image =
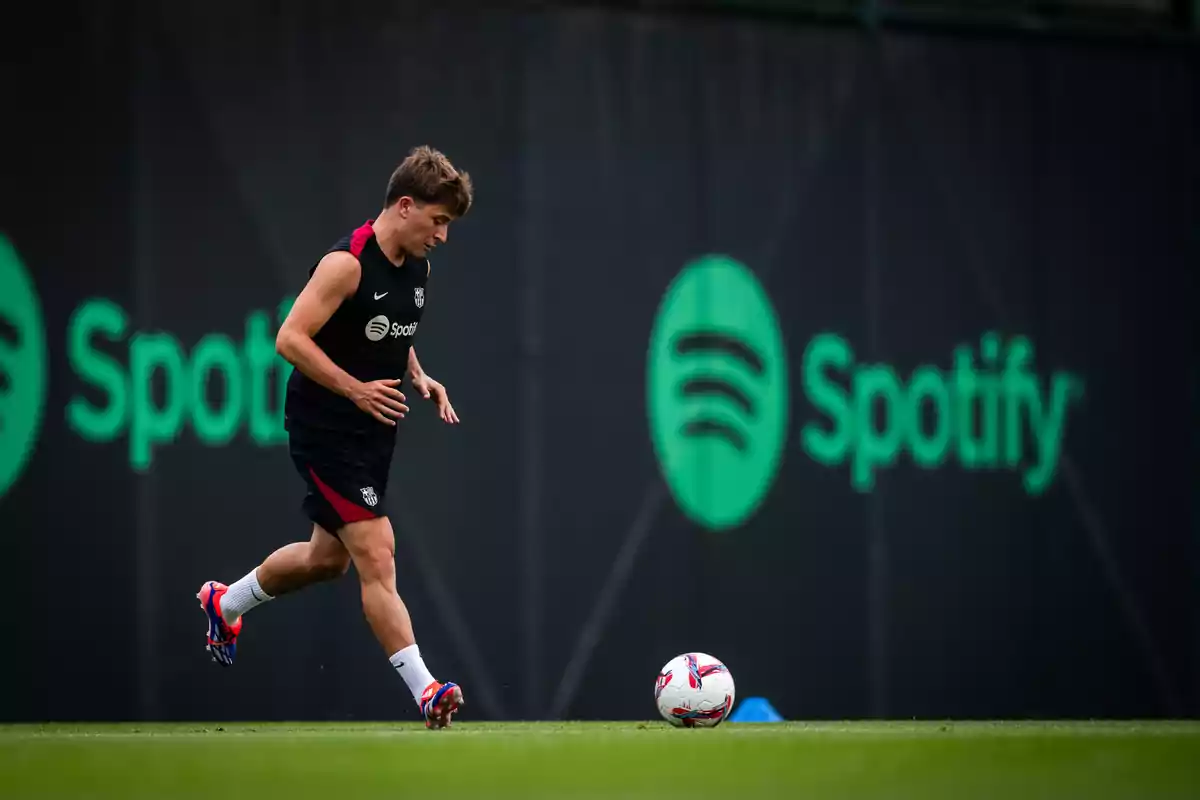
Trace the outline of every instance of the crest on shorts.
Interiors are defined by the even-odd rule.
[[[414,290],[414,297],[416,308],[423,308],[425,298],[424,293],[424,287],[416,287]]]
[[[369,507],[373,507],[378,503],[378,498],[374,488],[372,487],[363,487],[361,491],[364,501]]]

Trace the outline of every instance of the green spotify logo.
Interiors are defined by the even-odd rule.
[[[43,321],[36,291],[17,253],[7,238],[0,235],[0,498],[4,495],[20,475],[33,449],[40,429],[46,385],[46,356]]]
[[[879,473],[906,465],[932,471],[955,464],[962,470],[1017,473],[1028,496],[1042,495],[1057,477],[1072,407],[1086,396],[1083,376],[1059,369],[1040,376],[1035,369],[1035,345],[1028,337],[985,330],[977,344],[955,343],[948,363],[920,363],[908,370],[893,364],[859,360],[850,341],[837,333],[817,331],[798,355],[797,447],[821,467],[844,470],[854,491],[872,493]],[[647,369],[648,412],[652,441],[664,476],[679,506],[693,521],[712,531],[744,524],[759,505],[777,474],[790,421],[787,359],[773,306],[753,274],[742,264],[724,256],[707,256],[687,265],[664,294],[650,338]]]
[[[724,256],[707,256],[690,263],[676,278],[663,297],[649,343],[647,385],[651,436],[664,476],[679,506],[694,521],[713,531],[738,526],[752,514],[770,487],[780,464],[788,421],[788,384],[785,349],[771,302],[752,272],[739,262]]]
[[[1044,378],[1033,373],[1034,344],[1025,336],[1001,337],[997,331],[983,333],[977,353],[965,342],[954,347],[950,366],[920,364],[907,376],[890,364],[858,363],[850,342],[833,333],[820,333],[806,347],[800,374],[808,399],[825,420],[811,419],[801,429],[802,448],[814,461],[829,467],[849,466],[850,482],[857,491],[868,492],[874,488],[878,471],[895,467],[903,456],[920,469],[936,469],[953,460],[967,470],[1001,470],[1022,472],[1024,489],[1031,495],[1043,493],[1055,476],[1062,451],[1070,406],[1085,395],[1082,377],[1060,370]]]
[[[80,305],[71,316],[66,337],[66,354],[75,374],[91,387],[88,395],[74,394],[66,406],[66,421],[70,428],[87,441],[107,442],[126,436],[130,466],[139,473],[151,468],[156,450],[175,443],[184,429],[190,427],[197,440],[208,447],[226,447],[243,429],[255,445],[266,447],[286,442],[282,402],[292,367],[276,353],[270,314],[259,309],[247,315],[241,340],[222,332],[207,333],[189,349],[176,335],[163,331],[133,331],[130,317],[119,305],[107,299],[93,298]],[[277,308],[277,319],[281,325],[293,302],[287,297]],[[126,350],[119,359],[109,353],[113,350]],[[163,391],[154,392],[156,382]]]

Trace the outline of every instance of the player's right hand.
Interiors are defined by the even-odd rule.
[[[384,424],[396,425],[395,418],[403,418],[410,409],[404,404],[405,396],[396,387],[402,383],[402,379],[385,379],[358,384],[351,394],[351,398],[358,408],[374,417]]]

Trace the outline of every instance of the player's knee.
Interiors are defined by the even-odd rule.
[[[348,568],[351,560],[349,553],[341,542],[331,535],[321,531],[317,531],[310,542],[307,553],[307,567],[311,579],[315,581],[331,580],[344,575]]]
[[[374,520],[352,523],[343,528],[341,534],[342,540],[351,555],[361,581],[365,584],[369,583],[394,581],[395,573],[395,542],[391,527],[386,518],[379,518]]]
[[[356,560],[358,572],[364,582],[385,581],[394,579],[395,573],[395,559],[394,550],[390,543],[381,541],[367,545]]]
[[[331,580],[342,576],[348,571],[351,560],[348,553],[333,553],[313,554],[310,558],[309,564],[310,572],[319,580]]]

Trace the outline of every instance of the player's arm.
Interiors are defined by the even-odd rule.
[[[416,379],[424,376],[424,373],[417,358],[415,351],[415,347],[410,346],[408,357],[408,372],[411,378]]]
[[[458,423],[459,419],[453,407],[450,403],[444,386],[426,374],[421,367],[416,355],[414,347],[410,346],[408,358],[408,369],[414,389],[426,399],[432,398],[437,405],[439,416],[448,423]]]
[[[362,383],[335,364],[312,339],[343,302],[357,291],[361,275],[361,266],[355,257],[344,251],[336,251],[325,256],[296,300],[280,328],[276,341],[276,351],[305,375],[331,391],[350,399],[361,409],[387,424],[395,425],[394,417],[403,417],[408,410],[402,393],[394,387],[400,383],[399,379]]]

